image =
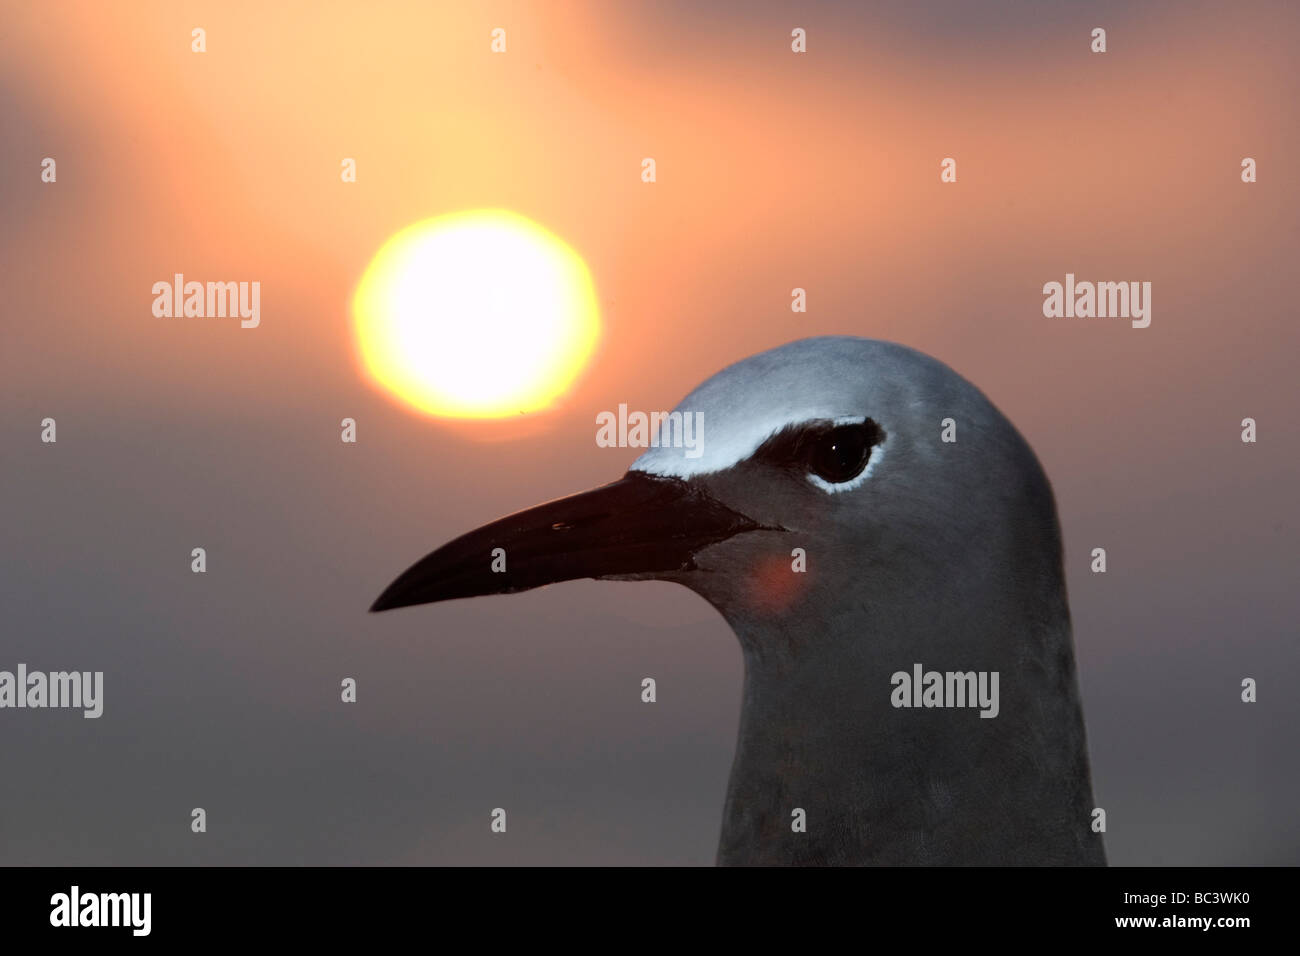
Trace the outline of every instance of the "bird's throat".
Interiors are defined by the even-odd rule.
[[[958,660],[956,666],[988,665],[1001,672],[1001,705],[995,717],[981,717],[979,706],[901,706],[895,674],[913,666],[876,645],[835,633],[830,624],[819,647],[795,647],[779,622],[743,621],[746,671],[737,747],[728,789],[718,861],[728,865],[1103,864],[1101,839],[1090,827],[1093,806],[1083,725],[1075,684],[1068,618],[1048,634],[1027,632],[1022,640],[974,642],[970,646],[994,649],[982,660]],[[1042,648],[1042,654],[1000,653],[999,648]]]

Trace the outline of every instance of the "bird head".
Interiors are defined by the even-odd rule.
[[[667,441],[645,451],[621,480],[512,514],[451,541],[414,564],[388,587],[371,608],[377,611],[464,597],[511,593],[576,578],[676,581],[700,593],[732,621],[744,642],[749,619],[826,620],[846,602],[875,609],[912,607],[901,596],[922,595],[928,616],[936,603],[971,609],[992,574],[1059,564],[1059,539],[1050,488],[1031,452],[1010,423],[974,387],[938,360],[897,344],[850,337],[821,337],[794,342],[735,363],[698,386],[674,410],[698,423],[695,448]]]

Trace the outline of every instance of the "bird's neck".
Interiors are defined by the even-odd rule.
[[[1099,835],[1091,832],[1092,794],[1068,617],[1063,598],[1058,611],[1023,614],[1008,634],[1005,614],[998,633],[983,634],[963,615],[947,620],[933,608],[919,621],[894,620],[867,633],[851,633],[840,620],[862,621],[861,613],[826,620],[810,645],[806,621],[786,622],[728,614],[743,646],[746,672],[737,749],[729,785],[718,857],[721,864],[1100,864],[1105,861]],[[911,681],[918,663],[924,672],[983,672],[987,700],[992,672],[998,672],[997,716],[980,717],[990,706],[939,706],[896,706],[905,689],[909,703],[923,701],[922,689],[904,688],[892,676],[905,671]],[[944,687],[943,705],[957,702]]]

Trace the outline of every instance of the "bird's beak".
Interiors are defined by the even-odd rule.
[[[695,484],[628,471],[622,480],[509,515],[449,542],[411,566],[382,593],[369,610],[379,611],[458,598],[517,592],[571,579],[646,576],[691,569],[697,551],[742,532],[760,529],[760,524],[720,503]]]

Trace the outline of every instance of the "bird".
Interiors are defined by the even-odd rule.
[[[1062,537],[1052,485],[1026,439],[981,391],[943,362],[899,343],[839,335],[802,339],[744,358],[702,382],[674,410],[701,416],[702,448],[691,451],[666,441],[647,447],[621,479],[512,514],[448,542],[400,574],[373,603],[371,611],[522,591],[572,579],[675,581],[704,598],[729,624],[740,644],[744,668],[738,736],[724,803],[716,862],[720,865],[838,866],[859,865],[1106,865],[1098,828],[1063,563]],[[937,693],[925,707],[900,690],[900,679],[923,673],[996,675],[997,713],[957,706]],[[494,549],[505,549],[508,571],[492,570]]]

